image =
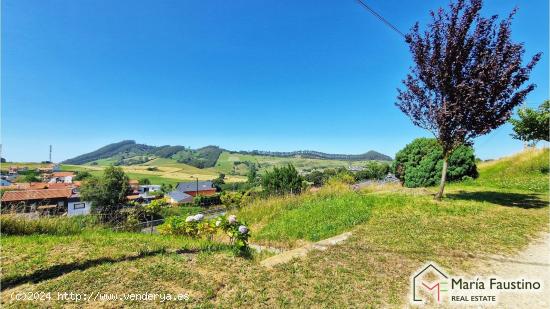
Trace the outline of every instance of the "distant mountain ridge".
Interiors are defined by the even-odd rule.
[[[257,155],[265,156],[284,157],[295,157],[297,156],[305,158],[318,159],[339,160],[350,161],[364,161],[371,160],[390,161],[393,159],[388,156],[372,150],[362,154],[353,155],[347,154],[330,154],[317,151],[308,150],[304,150],[288,152],[280,152],[264,151],[254,150],[249,152],[247,151],[241,151],[237,153]]]
[[[221,148],[217,146],[208,146],[196,149],[192,149],[184,146],[172,146],[168,145],[160,146],[153,146],[137,143],[133,140],[125,140],[120,142],[110,144],[88,153],[63,161],[64,164],[85,164],[100,160],[108,159],[113,161],[113,165],[126,165],[141,164],[156,158],[168,158],[200,168],[206,168],[215,166],[216,162],[223,151],[227,151],[231,153],[237,153],[263,156],[286,157],[294,157],[298,156],[304,158],[354,161],[371,160],[378,160],[391,161],[391,157],[375,151],[370,151],[363,154],[354,155],[338,154],[329,154],[321,152],[308,150],[288,152],[255,151],[232,151]]]

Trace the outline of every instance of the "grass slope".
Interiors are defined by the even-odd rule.
[[[529,149],[508,157],[493,161],[481,163],[478,167],[480,174],[479,178],[474,181],[466,183],[475,186],[480,186],[505,189],[511,189],[524,190],[538,192],[549,192],[549,179],[550,149],[544,148],[542,149]]]

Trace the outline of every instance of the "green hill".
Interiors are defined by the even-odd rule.
[[[157,158],[169,158],[174,159],[178,162],[183,163],[200,168],[205,168],[214,166],[219,156],[223,150],[216,146],[208,146],[194,150],[183,146],[172,146],[168,145],[160,146],[151,146],[143,144],[138,144],[132,140],[126,140],[120,142],[107,145],[89,153],[85,154],[63,161],[62,164],[79,165],[85,164],[98,165],[121,165],[126,166],[143,164]]]
[[[358,162],[372,160],[391,160],[391,157],[372,151],[357,155],[335,154],[330,154],[314,151],[277,152],[265,151],[242,151],[238,152],[225,150],[217,146],[208,146],[196,149],[188,148],[184,146],[151,146],[143,144],[138,144],[132,140],[127,140],[107,145],[96,150],[61,162],[70,165],[119,165],[124,166],[141,165],[160,158],[171,159],[184,164],[203,169],[204,168],[221,167],[218,171],[240,175],[246,172],[246,167],[243,172],[243,166],[234,167],[234,161],[249,163],[264,162],[266,167],[281,164],[291,163],[306,168],[318,168],[342,166],[348,165],[350,161]],[[228,163],[226,158],[240,158]],[[220,159],[222,152],[227,154]]]

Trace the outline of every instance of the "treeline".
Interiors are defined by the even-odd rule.
[[[304,175],[304,179],[315,186],[321,186],[327,182],[330,178],[338,178],[346,182],[358,182],[366,180],[384,179],[390,171],[390,164],[386,162],[381,162],[373,161],[367,163],[362,170],[352,172],[343,167],[335,169],[316,170]]]
[[[285,152],[280,152],[264,151],[255,150],[251,151],[242,151],[236,152],[240,154],[257,155],[279,157],[294,157],[299,156],[304,158],[317,159],[335,160],[358,161],[376,160],[383,161],[390,161],[393,159],[388,156],[375,151],[370,151],[366,153],[362,154],[355,155],[341,154],[330,154],[317,151],[303,150],[299,151]]]
[[[200,148],[196,150],[187,149],[179,152],[175,154],[172,158],[176,160],[180,163],[184,163],[198,168],[206,168],[215,166],[216,163],[219,157],[224,150],[216,146],[205,146],[207,147]]]

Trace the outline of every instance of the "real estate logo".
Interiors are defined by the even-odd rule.
[[[533,293],[543,293],[542,280],[530,280],[525,278],[509,279],[498,278],[493,276],[468,278],[457,276],[450,276],[440,266],[433,262],[429,262],[420,268],[411,275],[411,303],[416,305],[429,304],[429,303],[440,304],[444,302],[450,304],[463,304],[496,305],[500,293],[523,293],[523,297],[533,297]]]
[[[434,265],[434,263],[429,263],[424,267],[420,270],[414,273],[412,279],[412,288],[413,302],[418,303],[426,303],[419,289],[428,292],[426,293],[431,294],[436,298],[437,303],[441,303],[442,297],[442,293],[448,292],[447,288],[448,282],[449,277],[444,272]]]

